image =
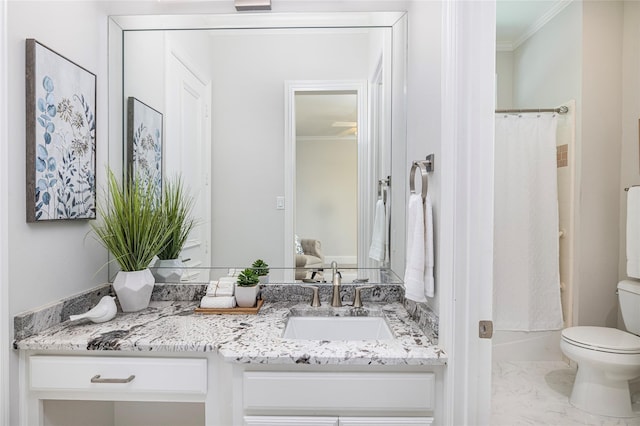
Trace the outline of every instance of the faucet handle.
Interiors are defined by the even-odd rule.
[[[313,295],[311,303],[312,308],[313,307],[320,307],[321,305],[319,297],[319,287],[314,285],[301,285],[301,287],[306,288],[312,289],[313,291]]]
[[[363,306],[362,304],[361,297],[361,291],[366,289],[370,289],[376,287],[373,285],[366,285],[365,286],[355,287],[355,292],[353,306],[355,308],[359,308]]]

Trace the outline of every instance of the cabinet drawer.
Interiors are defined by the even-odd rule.
[[[206,394],[207,389],[207,365],[204,359],[109,357],[51,356],[33,356],[29,358],[30,376],[30,389],[36,391],[66,391],[133,392]]]
[[[305,372],[245,372],[243,379],[243,405],[246,410],[260,411],[281,410],[323,410],[327,412],[359,410],[370,412],[417,412],[432,411],[434,406],[435,378],[433,373],[363,373],[359,372],[339,373]]]

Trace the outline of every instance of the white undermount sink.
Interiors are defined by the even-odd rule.
[[[312,316],[290,316],[287,322],[283,336],[285,338],[291,339],[314,340],[381,340],[394,339],[394,336],[387,323],[383,317],[342,317],[336,316],[326,317],[320,316],[316,317]]]

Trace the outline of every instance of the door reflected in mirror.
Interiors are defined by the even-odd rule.
[[[296,235],[304,239],[315,239],[321,243],[324,264],[328,265],[333,261],[344,267],[355,267],[358,263],[358,100],[356,91],[300,91],[295,94],[296,159],[295,224]]]

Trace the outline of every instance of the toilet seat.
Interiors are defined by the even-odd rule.
[[[603,327],[581,326],[567,328],[562,331],[562,339],[566,342],[573,345],[594,351],[618,354],[640,354],[640,337],[624,331],[613,328]]]

